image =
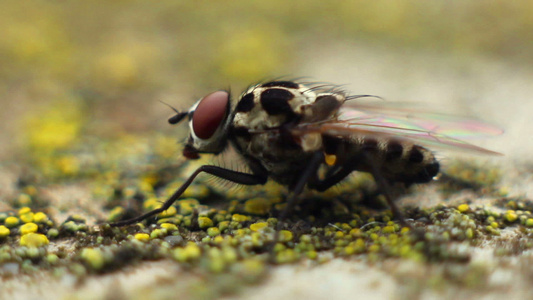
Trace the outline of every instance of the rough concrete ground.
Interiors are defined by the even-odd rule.
[[[355,93],[377,94],[391,101],[413,101],[443,104],[459,112],[491,121],[505,129],[504,135],[488,140],[474,141],[479,145],[504,153],[504,158],[467,156],[471,160],[491,161],[503,170],[501,186],[508,190],[508,195],[531,199],[533,190],[532,162],[533,130],[533,102],[530,98],[533,93],[533,69],[525,65],[464,56],[444,57],[437,53],[420,53],[340,43],[326,52],[311,51],[302,54],[302,60],[311,61],[297,75],[303,74],[317,80],[347,84],[347,89]],[[511,257],[495,257],[494,250],[505,243],[505,237],[512,237],[517,228],[504,230],[500,239],[488,240],[473,249],[472,259],[467,266],[461,265],[434,263],[423,264],[393,258],[371,263],[356,257],[345,259],[338,258],[318,266],[302,263],[273,267],[266,280],[226,297],[244,299],[345,299],[349,298],[406,299],[499,299],[504,296],[510,299],[531,298],[533,291],[530,284],[533,273],[533,256],[530,250]],[[211,297],[198,291],[191,292],[202,280],[201,276],[164,261],[154,261],[101,276],[94,276],[78,284],[73,276],[58,280],[45,275],[7,278],[0,285],[2,291],[0,298],[19,299],[39,297],[44,299],[65,297],[85,299],[102,298],[144,298],[173,299],[177,297]],[[454,276],[463,277],[453,272],[469,272],[484,279],[474,287],[453,281]],[[402,200],[408,202],[426,197],[415,194]],[[444,153],[445,160],[453,161],[457,153]],[[431,193],[431,189],[420,188],[419,193]]]

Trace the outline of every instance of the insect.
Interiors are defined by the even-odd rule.
[[[185,119],[189,120],[190,134],[182,153],[187,159],[197,159],[201,154],[208,153],[218,155],[231,145],[247,164],[251,173],[241,172],[210,165],[201,165],[161,207],[135,218],[114,223],[113,227],[136,223],[165,211],[175,202],[200,173],[206,173],[243,185],[264,185],[269,178],[287,186],[292,193],[285,212],[290,211],[295,204],[295,200],[305,187],[320,191],[324,191],[340,182],[354,171],[371,172],[380,188],[386,191],[390,183],[399,182],[407,185],[430,182],[438,173],[440,166],[434,154],[427,147],[450,148],[488,154],[499,154],[459,140],[457,136],[477,136],[500,134],[501,130],[483,122],[436,113],[430,113],[408,107],[388,104],[383,101],[376,103],[365,103],[361,98],[374,97],[366,95],[351,96],[336,86],[300,83],[293,81],[271,81],[249,87],[240,97],[236,105],[232,106],[230,92],[222,90],[213,92],[202,98],[187,111],[178,112],[168,122],[175,125]],[[395,216],[402,221],[403,217],[390,196],[386,194],[386,198]]]

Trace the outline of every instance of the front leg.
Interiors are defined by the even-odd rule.
[[[162,206],[138,217],[110,224],[112,227],[129,225],[140,222],[155,215],[159,214],[167,210],[185,191],[199,174],[203,172],[240,184],[247,185],[252,185],[265,184],[268,178],[267,172],[261,167],[257,165],[251,166],[253,173],[251,174],[240,172],[209,165],[203,165],[196,170],[182,185],[179,189],[174,192],[168,200],[166,200]]]
[[[291,188],[291,194],[286,202],[286,206],[279,216],[279,220],[284,220],[288,214],[293,210],[296,203],[297,198],[304,188],[309,182],[312,178],[316,177],[317,171],[324,160],[324,156],[322,152],[318,151],[313,154],[306,168],[299,176]]]
[[[291,188],[291,194],[287,200],[285,208],[281,212],[279,216],[274,237],[274,240],[269,250],[270,254],[270,258],[271,262],[276,262],[274,250],[275,246],[279,240],[280,232],[282,223],[287,217],[293,211],[297,201],[297,198],[303,190],[310,180],[316,177],[316,173],[320,166],[324,160],[324,156],[322,152],[318,151],[312,154],[312,156],[307,166],[299,176],[296,180]]]

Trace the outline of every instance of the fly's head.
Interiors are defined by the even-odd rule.
[[[170,124],[177,124],[187,117],[189,121],[190,133],[189,137],[183,151],[183,155],[189,159],[197,159],[201,153],[206,153],[217,154],[224,150],[227,144],[227,135],[230,118],[231,107],[230,100],[230,93],[226,91],[217,91],[207,95],[199,100],[187,112],[179,112],[175,110],[177,114],[168,120]]]

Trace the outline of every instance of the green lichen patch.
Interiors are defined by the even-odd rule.
[[[403,227],[394,221],[389,210],[374,210],[358,202],[372,195],[356,194],[356,199],[350,198],[340,189],[334,197],[339,203],[312,195],[310,199],[304,198],[296,208],[297,213],[285,220],[261,216],[265,213],[246,212],[250,205],[246,193],[240,194],[246,199],[227,202],[218,208],[201,205],[199,200],[190,198],[178,201],[168,213],[138,225],[118,228],[88,225],[84,217],[71,215],[61,224],[54,223],[51,218],[40,212],[33,212],[29,207],[6,215],[2,220],[3,236],[2,243],[9,244],[20,236],[20,246],[29,246],[44,249],[40,260],[33,256],[36,266],[48,267],[51,256],[55,266],[69,265],[72,258],[86,268],[84,274],[108,272],[148,259],[169,259],[189,267],[199,268],[212,273],[219,273],[234,269],[233,264],[257,264],[252,268],[265,269],[256,265],[283,264],[309,259],[321,264],[333,257],[363,257],[372,261],[393,257],[418,261],[443,261],[468,262],[471,257],[468,250],[482,239],[499,238],[501,230],[515,227],[524,238],[531,234],[531,212],[526,210],[500,210],[463,203],[453,207],[440,206],[426,209],[413,208],[404,210],[411,226]],[[49,238],[51,243],[68,237],[76,250],[74,255],[60,251],[49,253],[46,246]],[[145,204],[154,201],[150,191],[146,193],[143,209],[151,209],[155,204]],[[532,245],[524,242],[516,244],[513,253],[530,249]],[[22,216],[32,213],[36,223],[20,221]],[[2,257],[6,260],[13,260],[17,252],[6,251]],[[43,242],[25,242],[32,234],[37,234]],[[518,204],[509,200],[506,206],[525,208],[525,204]],[[110,221],[118,219],[115,207],[110,214]],[[248,193],[261,193],[261,187],[249,189]],[[264,203],[269,198],[251,198],[260,203]],[[279,213],[276,209],[271,209],[267,215]],[[277,195],[271,204],[279,202]],[[497,255],[506,255],[500,251]]]
[[[92,211],[100,211],[96,218],[93,213],[58,216],[57,209],[48,207],[52,200],[35,191],[49,188],[47,181],[27,181],[11,203],[13,209],[0,213],[0,263],[16,264],[24,272],[30,274],[36,270],[47,270],[59,274],[70,273],[81,279],[99,274],[114,273],[150,261],[164,261],[197,274],[229,283],[219,289],[235,291],[244,283],[257,282],[267,277],[271,269],[279,265],[305,263],[312,265],[326,264],[335,259],[364,261],[369,264],[390,260],[435,265],[443,264],[469,267],[473,259],[473,249],[487,242],[505,246],[495,247],[494,256],[503,259],[533,249],[530,239],[533,235],[533,204],[527,199],[502,197],[494,181],[472,188],[445,181],[432,183],[445,196],[458,194],[465,189],[474,192],[467,198],[448,204],[446,199],[437,205],[400,205],[409,226],[401,225],[392,215],[371,177],[366,174],[355,174],[340,185],[323,193],[306,191],[300,195],[295,208],[285,220],[278,217],[286,206],[287,189],[271,181],[265,185],[233,189],[221,188],[212,182],[208,176],[199,176],[183,196],[165,212],[138,224],[122,227],[110,227],[108,223],[137,216],[158,207],[183,183],[187,173],[199,165],[192,164],[179,165],[157,155],[146,147],[139,147],[135,151],[119,146],[111,156],[94,160],[94,166],[86,166],[68,180],[57,177],[50,181],[56,186],[84,183],[92,193],[87,206]],[[461,279],[476,287],[476,276],[485,274],[473,268]],[[443,271],[442,275],[435,275],[428,284],[436,286],[449,275]],[[395,189],[394,193],[413,194],[416,190]],[[99,171],[99,176],[87,174],[91,168]],[[482,203],[476,200],[476,193],[488,200]],[[125,156],[136,163],[125,164]]]

